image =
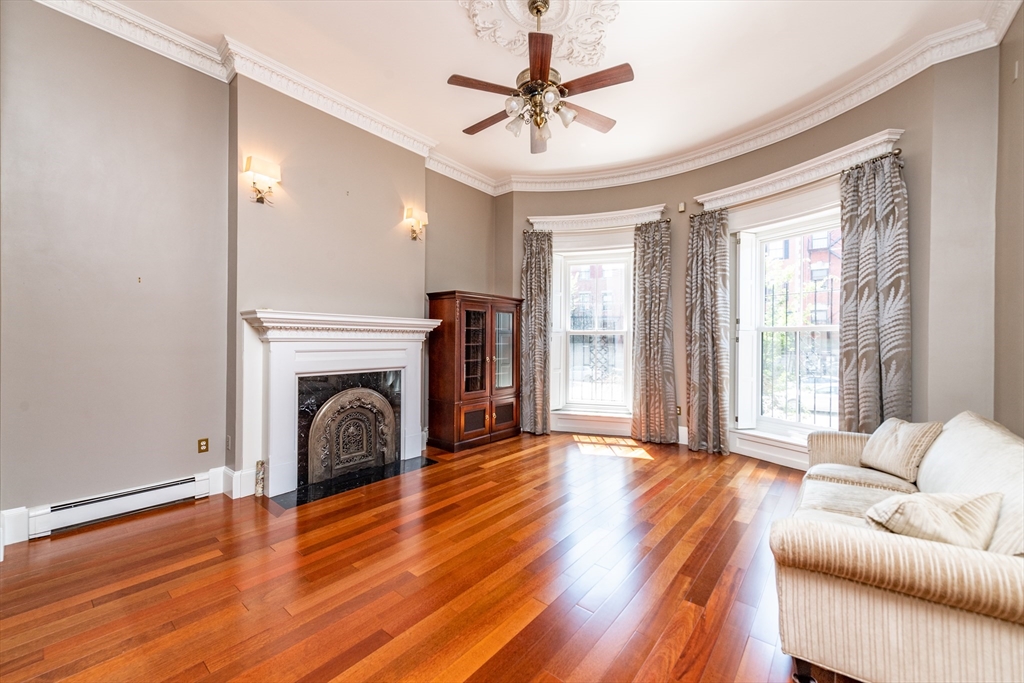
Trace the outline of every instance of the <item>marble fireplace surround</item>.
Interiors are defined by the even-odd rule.
[[[419,457],[424,446],[422,412],[424,344],[427,333],[440,324],[441,320],[283,311],[257,309],[241,312],[241,317],[249,326],[242,345],[244,385],[241,446],[244,469],[254,468],[257,459],[266,462],[265,494],[273,496],[295,490],[297,483],[297,426],[298,378],[302,376],[397,370],[401,372],[402,411],[401,458]]]

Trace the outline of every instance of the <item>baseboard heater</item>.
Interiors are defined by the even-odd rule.
[[[29,525],[29,538],[38,538],[66,528],[75,527],[183,500],[205,497],[209,492],[209,479],[194,476],[151,485],[53,505],[36,507],[28,509]]]

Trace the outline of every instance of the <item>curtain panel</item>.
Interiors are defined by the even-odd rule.
[[[549,416],[550,398],[549,373],[549,344],[551,325],[552,238],[551,231],[526,231],[524,235],[524,253],[521,280],[521,288],[523,300],[521,311],[521,430],[536,434],[550,434]]]
[[[704,450],[713,453],[729,454],[727,428],[728,424],[729,360],[728,337],[729,321],[727,208],[691,216],[686,283],[686,339],[688,378],[687,386],[688,446],[691,451]]]
[[[886,419],[893,417],[909,420],[911,416],[911,340],[909,226],[907,189],[902,175],[903,161],[891,154],[849,169],[841,177],[841,228],[843,247],[841,288],[839,430],[871,433]]]
[[[678,443],[673,336],[673,324],[670,283],[671,272],[670,223],[667,219],[638,225],[634,231],[633,306],[633,400],[631,430],[632,437],[646,442],[665,443]]]

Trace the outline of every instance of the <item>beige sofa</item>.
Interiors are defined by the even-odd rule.
[[[950,420],[925,454],[915,484],[859,465],[867,435],[818,431],[808,438],[810,464],[794,514],[772,525],[770,543],[776,564],[782,650],[795,658],[865,681],[1024,681],[1024,441],[1004,428],[969,411]],[[995,532],[987,550],[977,550],[895,534],[870,528],[863,515],[870,506],[896,493],[917,491],[980,494],[999,491],[1005,494]]]

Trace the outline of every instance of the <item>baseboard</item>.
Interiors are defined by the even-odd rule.
[[[678,426],[678,443],[681,445],[688,445],[688,428],[685,426]]]
[[[222,470],[221,483],[221,493],[235,499],[255,495],[256,472],[255,468],[236,471],[226,467],[216,469]]]
[[[428,430],[422,430],[421,449],[421,453],[426,450],[427,446],[428,436]]]
[[[50,535],[54,531],[122,515],[181,500],[207,497],[214,487],[210,485],[220,467],[209,471],[185,478],[154,483],[147,486],[121,490],[76,500],[28,508],[23,507],[0,511],[0,537],[4,546]]]
[[[627,416],[603,415],[592,415],[569,413],[563,413],[553,410],[550,414],[550,427],[553,432],[569,432],[578,434],[629,437],[631,433],[631,418]]]
[[[729,446],[731,452],[799,470],[806,471],[809,466],[808,453],[806,445],[801,444],[760,434],[751,434],[736,430],[729,430]]]

